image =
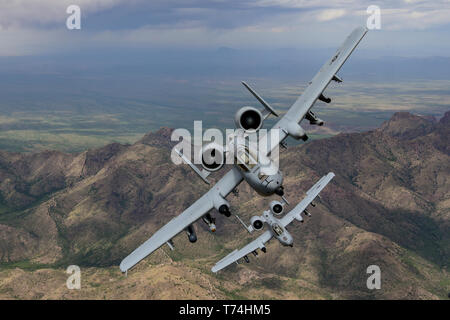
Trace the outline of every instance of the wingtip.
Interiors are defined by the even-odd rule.
[[[366,27],[368,26],[358,26],[360,27],[357,27],[353,30],[352,34],[360,34],[364,35],[370,30]]]
[[[366,32],[370,29],[366,28],[368,27],[363,25],[358,27],[357,28],[356,26],[355,31],[362,31]]]
[[[129,269],[125,264],[126,264],[124,259],[120,264],[119,267],[122,273],[126,273]]]

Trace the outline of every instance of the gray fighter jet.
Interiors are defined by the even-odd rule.
[[[302,94],[289,109],[286,113],[269,131],[277,131],[277,141],[271,143],[265,154],[256,157],[252,150],[245,147],[236,153],[237,162],[210,190],[179,215],[173,219],[160,229],[121,262],[120,266],[121,272],[126,272],[150,254],[166,243],[173,250],[172,238],[181,232],[186,231],[189,241],[193,242],[197,240],[193,223],[201,219],[208,224],[210,230],[214,231],[216,227],[214,221],[209,212],[213,209],[226,216],[231,216],[230,205],[226,198],[231,192],[236,192],[236,187],[244,180],[256,191],[263,196],[278,195],[283,198],[284,193],[282,173],[277,168],[276,172],[267,173],[265,171],[267,160],[263,157],[268,157],[278,145],[284,146],[285,139],[290,136],[298,140],[308,140],[305,130],[299,124],[304,118],[314,125],[321,125],[325,123],[310,110],[318,99],[329,104],[331,99],[325,97],[323,93],[331,81],[342,82],[342,80],[337,74],[341,67],[368,31],[365,27],[359,27],[352,32],[337,51],[323,66],[315,76]],[[250,92],[264,107],[262,111],[257,108],[248,106],[239,109],[235,116],[235,125],[245,133],[256,133],[262,126],[265,119],[271,115],[278,117],[276,111],[257,93],[245,83],[243,84]],[[184,155],[178,151],[180,156],[205,182],[209,184],[208,177],[209,173],[217,171],[224,166],[225,150],[212,143],[202,148],[202,171],[198,168]],[[230,139],[230,144],[236,146],[239,141],[239,137],[235,136]],[[283,223],[278,224],[282,231],[287,224],[283,217]],[[218,270],[226,265],[227,259],[214,270]],[[215,162],[208,161],[208,155],[214,155]],[[272,237],[273,233],[265,233],[267,237]],[[267,137],[259,137],[260,141]],[[216,161],[219,157],[223,161]]]
[[[253,253],[256,257],[258,248],[263,252],[266,252],[266,244],[274,237],[284,246],[293,246],[293,237],[285,227],[295,220],[303,222],[302,214],[311,215],[307,210],[308,205],[316,206],[312,201],[318,196],[320,192],[331,180],[335,175],[331,172],[319,180],[312,188],[307,191],[307,196],[293,209],[281,218],[275,217],[283,214],[285,202],[272,201],[270,205],[270,210],[265,211],[262,216],[256,216],[252,217],[250,226],[247,226],[238,218],[247,230],[251,233],[255,230],[261,230],[267,224],[268,230],[243,248],[239,250],[235,250],[217,263],[211,270],[216,272],[226,267],[232,263],[239,261],[242,257],[247,262],[249,262],[248,254]]]

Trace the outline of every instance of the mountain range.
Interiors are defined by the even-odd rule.
[[[274,242],[268,246],[267,252],[251,259],[251,263],[234,265],[217,274],[210,273],[211,266],[229,252],[253,239],[233,217],[227,218],[216,213],[218,231],[212,235],[202,221],[196,224],[199,240],[192,245],[183,233],[174,238],[175,250],[171,251],[164,247],[141,263],[125,277],[118,268],[120,261],[154,232],[182,211],[209,189],[186,165],[175,166],[170,159],[172,129],[165,128],[149,133],[134,144],[125,145],[116,143],[78,153],[64,153],[56,151],[25,153],[0,152],[0,298],[53,299],[111,299],[132,298],[141,299],[192,298],[219,299],[224,298],[273,299],[445,299],[450,291],[448,269],[450,258],[450,110],[439,120],[403,112],[395,114],[378,129],[360,133],[342,133],[332,137],[282,149],[280,165],[285,177],[285,192],[292,206],[301,200],[307,190],[325,173],[332,171],[337,175],[321,194],[322,198],[303,224],[294,223],[290,230],[295,240],[293,248],[284,248]],[[233,211],[245,220],[267,208],[270,199],[259,197],[247,184],[243,183],[238,188],[239,194],[228,196]],[[68,275],[64,272],[69,265],[79,265],[82,272],[82,289],[69,291],[65,285]],[[369,290],[366,285],[369,265],[378,265],[381,271],[381,290]],[[226,168],[212,176],[212,180],[218,180]]]

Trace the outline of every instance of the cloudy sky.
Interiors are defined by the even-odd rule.
[[[364,49],[382,55],[425,56],[450,56],[450,0],[392,0],[388,1],[344,0],[329,1],[319,0],[150,0],[0,0],[0,56],[13,56],[54,54],[77,51],[91,52],[113,48],[208,48],[229,47],[238,49],[279,48],[311,48],[336,47],[354,27],[366,24],[368,5],[378,5],[381,10],[381,30],[371,32]],[[67,7],[74,4],[81,8],[81,30],[70,30],[66,29]]]

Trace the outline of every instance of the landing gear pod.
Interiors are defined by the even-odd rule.
[[[217,194],[213,199],[214,207],[220,213],[226,216],[226,217],[230,217],[231,215],[230,209],[230,205],[228,201],[224,199],[221,195]]]
[[[220,213],[226,216],[226,217],[230,217],[231,213],[229,209],[229,206],[225,204],[224,204],[220,206],[218,210],[219,212]]]
[[[305,117],[310,123],[312,125],[314,125],[323,126],[324,122],[323,120],[318,117],[317,116],[316,114],[309,110]]]
[[[303,139],[301,140],[305,141],[308,140],[308,136],[307,136],[305,131],[298,123],[291,121],[287,124],[287,133],[292,137],[297,140]]]
[[[280,186],[276,188],[274,192],[276,194],[280,196],[281,198],[284,194],[284,187],[282,186]]]

